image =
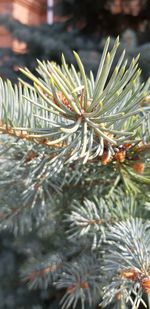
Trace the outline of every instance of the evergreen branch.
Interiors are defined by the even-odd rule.
[[[23,267],[26,268],[21,273],[21,277],[23,281],[28,282],[28,285],[30,289],[36,288],[38,287],[43,288],[44,286],[45,290],[50,284],[52,285],[60,274],[62,270],[64,261],[63,262],[63,257],[59,254],[53,254],[53,255],[46,257],[42,258],[42,263],[40,260],[33,263],[34,264],[27,267]]]
[[[139,205],[137,204],[132,195],[128,196],[121,191],[114,189],[114,192],[110,195],[109,193],[102,198],[99,199],[95,197],[92,201],[85,199],[83,205],[78,201],[73,201],[71,209],[71,213],[66,215],[66,219],[64,221],[69,223],[69,228],[67,229],[68,239],[80,239],[81,237],[85,237],[92,241],[92,249],[98,248],[106,238],[106,234],[109,226],[121,220],[124,220],[128,218],[135,217],[140,213]],[[144,216],[144,210],[142,215]]]
[[[45,220],[46,220],[48,212],[51,210],[51,217],[53,217],[55,212],[53,207],[55,203],[54,202],[54,198],[59,195],[60,196],[61,191],[59,182],[58,175],[63,165],[60,161],[55,159],[51,162],[49,153],[43,155],[39,154],[39,146],[34,147],[31,151],[30,143],[26,149],[27,153],[25,155],[20,153],[21,157],[19,160],[14,160],[15,167],[3,172],[4,165],[1,166],[1,177],[0,182],[6,196],[11,194],[7,191],[16,189],[18,193],[18,202],[12,202],[7,203],[7,207],[3,207],[0,212],[1,222],[1,228],[5,228],[7,227],[12,230],[17,234],[20,232],[24,233],[27,230],[31,230],[33,223],[37,225]],[[23,141],[20,145],[22,152],[24,149]],[[5,177],[5,182],[3,181],[3,177]],[[53,182],[49,179],[53,178]]]
[[[119,147],[123,141],[129,139],[133,142],[147,135],[144,122],[147,117],[143,108],[139,107],[149,91],[149,80],[144,86],[143,84],[138,88],[139,83],[138,79],[140,72],[137,67],[138,57],[132,61],[128,69],[123,65],[124,51],[120,58],[117,67],[107,83],[108,76],[119,42],[118,37],[111,52],[107,52],[109,44],[109,39],[106,43],[103,56],[98,71],[96,81],[94,81],[92,72],[89,79],[86,75],[84,68],[79,56],[75,53],[75,57],[79,68],[79,74],[72,65],[70,69],[62,56],[62,67],[58,66],[54,63],[38,61],[38,66],[37,70],[41,77],[36,77],[27,69],[21,69],[21,72],[25,74],[33,83],[33,87],[24,82],[14,89],[10,83],[3,83],[1,80],[1,87],[3,95],[1,103],[1,131],[24,138],[39,143],[46,139],[45,145],[50,147],[60,143],[60,150],[65,139],[65,145],[72,145],[72,150],[69,146],[67,156],[72,160],[81,160],[85,163],[93,156],[102,156],[104,152],[102,145],[107,145],[112,153],[115,146]],[[10,97],[14,99],[10,107]],[[116,81],[114,85],[114,75],[116,75]],[[147,120],[148,127],[149,129],[149,120]]]
[[[79,202],[75,201],[74,202],[72,208],[71,214],[66,216],[68,217],[64,220],[70,223],[70,226],[68,231],[67,231],[69,239],[76,238],[84,237],[88,235],[89,238],[92,237],[92,248],[95,248],[100,245],[101,241],[105,239],[106,227],[110,219],[109,213],[105,200],[101,199],[98,204],[98,202],[91,201],[87,199],[84,200],[84,204],[82,207]]]
[[[95,304],[98,300],[100,296],[100,276],[99,265],[98,260],[94,258],[94,256],[87,257],[83,255],[78,261],[70,263],[66,263],[64,266],[64,271],[60,279],[56,283],[56,287],[59,289],[65,288],[66,292],[61,300],[60,304],[62,305],[62,309],[68,308],[72,305],[75,309],[78,302],[81,301],[81,308],[84,309],[86,308],[86,304],[90,304],[90,307]]]
[[[143,294],[150,294],[150,269],[149,222],[136,217],[146,218],[149,206],[148,187],[150,183],[150,158],[149,154],[150,132],[150,115],[149,108],[144,103],[149,93],[150,85],[150,80],[140,85],[139,78],[141,72],[138,68],[138,56],[127,66],[127,61],[123,52],[112,74],[111,69],[119,43],[118,37],[112,49],[108,51],[109,47],[109,38],[106,42],[96,79],[92,72],[87,76],[82,62],[77,53],[73,53],[78,66],[78,72],[73,65],[69,66],[62,55],[62,67],[48,61],[44,62],[38,61],[37,71],[38,78],[26,68],[20,70],[31,81],[33,85],[22,81],[13,87],[11,83],[0,81],[0,130],[4,135],[13,136],[17,139],[16,146],[7,148],[9,159],[14,160],[4,169],[1,165],[1,187],[6,189],[3,199],[4,203],[1,209],[1,224],[3,228],[11,227],[16,233],[32,229],[32,221],[37,226],[46,219],[54,221],[60,211],[62,231],[67,230],[69,243],[72,247],[64,264],[60,256],[49,257],[26,272],[25,279],[31,287],[47,287],[49,283],[59,289],[65,289],[65,293],[60,303],[63,309],[71,307],[75,308],[80,301],[82,309],[95,306],[102,296],[102,288],[104,288],[102,306],[109,304],[113,299],[118,300],[120,305],[131,302],[132,308],[138,308],[141,302],[146,305],[143,299]],[[14,203],[6,201],[9,189],[11,194],[19,191]],[[63,222],[64,208],[67,213]],[[80,258],[76,262],[75,257],[80,254]],[[1,154],[5,155],[2,148]],[[63,190],[63,195],[58,194]]]
[[[107,236],[107,240],[109,241],[109,245],[104,258],[105,262],[104,268],[107,275],[107,281],[110,275],[112,282],[107,285],[104,291],[104,299],[102,303],[103,307],[107,304],[112,301],[113,297],[116,297],[119,292],[126,302],[131,301],[132,308],[139,307],[141,302],[145,304],[142,298],[144,293],[149,293],[149,286],[150,276],[149,272],[150,266],[150,261],[149,257],[150,249],[149,243],[150,233],[149,224],[145,223],[140,219],[132,219],[125,222],[120,222],[112,227],[110,227],[110,231]]]

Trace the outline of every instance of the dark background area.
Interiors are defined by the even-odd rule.
[[[91,68],[95,73],[97,68],[104,44],[105,39],[111,35],[112,43],[117,35],[120,35],[121,45],[120,50],[126,48],[129,59],[140,52],[141,56],[140,61],[140,65],[142,69],[144,80],[149,76],[150,62],[150,1],[142,0],[95,0],[94,3],[90,0],[63,0],[58,3],[55,9],[57,13],[57,22],[51,25],[45,24],[34,26],[30,26],[23,24],[16,20],[13,20],[11,16],[5,15],[0,16],[0,24],[4,26],[10,32],[14,39],[26,44],[26,50],[22,53],[15,53],[10,48],[4,49],[0,48],[0,75],[4,78],[10,78],[16,82],[19,72],[18,73],[19,66],[26,66],[33,71],[36,63],[36,59],[48,59],[60,63],[61,59],[61,54],[64,53],[66,60],[70,63],[75,62],[71,50],[76,50],[80,55],[82,60],[88,72]]]

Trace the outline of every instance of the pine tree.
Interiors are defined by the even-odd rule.
[[[110,38],[106,42],[95,79],[92,71],[87,76],[84,67],[78,54],[74,51],[74,56],[78,69],[73,65],[68,65],[63,55],[61,66],[54,62],[37,60],[36,76],[28,68],[20,69],[26,79],[21,78],[18,84],[13,86],[11,82],[0,80],[0,115],[1,147],[1,187],[3,191],[0,214],[2,229],[8,229],[18,235],[26,233],[39,233],[45,249],[44,253],[39,253],[22,267],[21,278],[32,288],[48,289],[50,287],[52,291],[59,291],[56,302],[53,308],[96,308],[99,303],[101,308],[108,306],[112,308],[139,308],[143,305],[150,309],[150,226],[149,221],[150,199],[149,191],[150,183],[150,114],[149,101],[150,79],[145,83],[140,82],[141,71],[138,67],[138,55],[128,66],[124,50],[112,72],[111,68],[119,45],[118,37],[111,50],[109,46]]]

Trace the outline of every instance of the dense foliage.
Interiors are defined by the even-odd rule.
[[[36,76],[28,68],[20,69],[27,79],[20,79],[18,84],[13,86],[10,81],[0,81],[0,91],[1,171],[0,179],[2,196],[0,214],[2,230],[7,229],[14,232],[16,236],[36,234],[44,248],[33,248],[30,253],[28,263],[21,268],[21,279],[29,284],[30,288],[46,289],[50,294],[46,297],[54,300],[52,308],[96,308],[99,303],[102,309],[110,304],[110,308],[139,308],[143,305],[150,309],[150,226],[149,221],[150,199],[149,191],[150,183],[150,114],[149,101],[150,79],[145,83],[141,83],[140,77],[141,71],[138,66],[139,55],[128,63],[124,52],[120,51],[120,57],[113,66],[119,45],[119,38],[116,39],[111,49],[109,37],[105,44],[100,63],[95,78],[91,70],[87,76],[84,67],[78,54],[74,52],[75,65],[68,65],[63,55],[61,66],[54,62],[37,60]]]

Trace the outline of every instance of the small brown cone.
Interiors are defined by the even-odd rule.
[[[121,272],[121,277],[124,279],[126,279],[134,281],[136,278],[137,280],[138,274],[134,269],[128,269]]]
[[[134,166],[132,166],[134,171],[138,174],[143,174],[144,172],[145,167],[144,163],[141,162],[137,162],[132,165]]]
[[[124,162],[125,160],[126,152],[124,150],[120,150],[122,151],[116,152],[115,157],[116,160],[120,162]]]

